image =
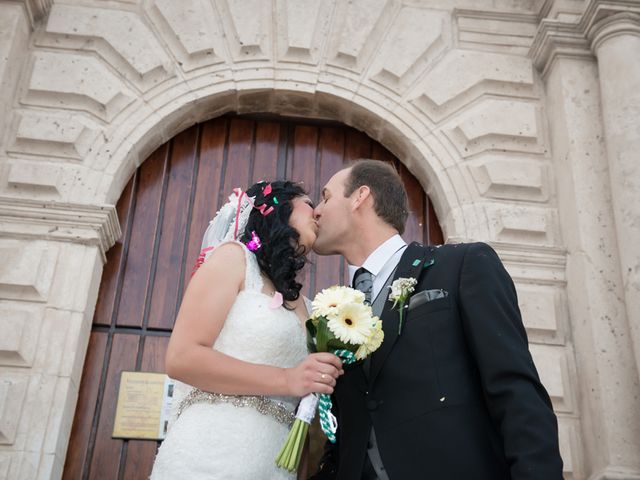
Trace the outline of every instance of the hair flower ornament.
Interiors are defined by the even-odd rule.
[[[255,252],[260,248],[261,248],[261,243],[260,239],[254,230],[251,233],[251,241],[247,242],[246,246],[250,251]]]

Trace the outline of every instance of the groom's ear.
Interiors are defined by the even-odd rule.
[[[370,188],[366,185],[362,185],[355,190],[352,195],[352,204],[355,210],[364,205],[369,201],[372,201],[372,196]]]

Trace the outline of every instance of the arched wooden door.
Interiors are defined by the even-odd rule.
[[[245,187],[259,180],[285,177],[303,182],[316,201],[321,187],[344,162],[363,157],[379,159],[393,163],[399,170],[409,193],[411,212],[405,238],[430,243],[442,243],[442,234],[431,205],[418,182],[386,149],[359,131],[342,125],[296,120],[272,120],[233,116],[225,116],[191,127],[157,149],[134,174],[122,194],[117,206],[123,236],[108,253],[96,308],[64,470],[64,479],[144,479],[149,475],[158,444],[154,441],[112,439],[118,383],[122,371],[163,372],[165,350],[183,291],[198,253],[203,233],[209,221],[235,186]],[[344,283],[346,265],[337,257],[315,258],[303,276],[307,295],[335,283]]]

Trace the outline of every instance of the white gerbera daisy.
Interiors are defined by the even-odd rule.
[[[312,318],[317,318],[323,316],[328,318],[335,314],[339,306],[351,303],[363,303],[365,298],[363,293],[357,290],[343,286],[333,286],[323,290],[317,294],[312,302]]]
[[[360,303],[346,303],[348,304],[339,305],[336,310],[329,318],[327,325],[330,331],[341,341],[355,345],[360,345],[366,341],[371,329],[372,310],[370,306]]]
[[[371,330],[366,340],[358,349],[355,354],[357,360],[362,360],[378,349],[381,345],[384,339],[384,332],[382,329],[382,321],[377,317],[373,317]]]

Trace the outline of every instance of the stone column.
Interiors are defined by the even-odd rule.
[[[640,204],[640,14],[624,12],[608,16],[593,25],[588,32],[592,48],[597,57],[600,81],[601,99],[607,157],[610,175],[614,219],[620,258],[626,310],[635,351],[636,362],[640,367],[640,214],[637,209]]]
[[[576,460],[581,465],[573,465],[573,478],[587,478],[591,480],[620,479],[640,479],[640,411],[638,404],[640,385],[629,321],[632,316],[622,279],[621,265],[624,261],[619,246],[619,235],[615,219],[617,206],[612,198],[620,192],[612,192],[615,174],[610,171],[603,118],[598,66],[585,36],[582,22],[569,24],[556,21],[542,21],[531,52],[534,62],[543,75],[546,101],[546,108],[557,189],[558,206],[563,239],[567,249],[567,285],[573,345],[576,353],[579,414],[584,457]]]

